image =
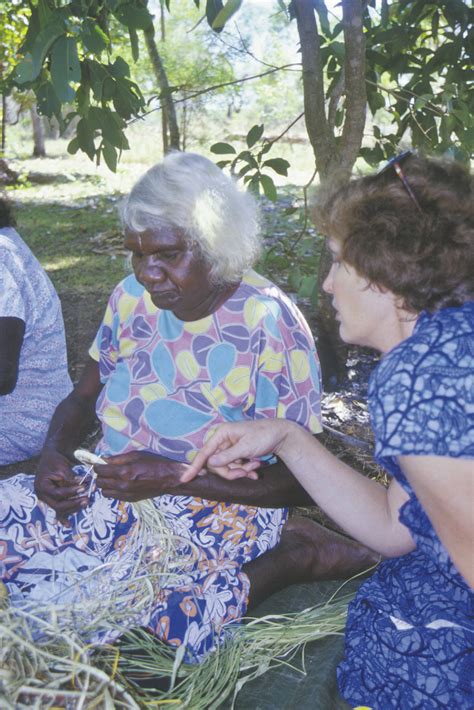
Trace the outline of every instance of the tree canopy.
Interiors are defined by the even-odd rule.
[[[342,17],[334,17],[328,3],[318,0],[275,1],[275,11],[284,12],[297,23],[301,49],[301,61],[306,127],[320,177],[324,179],[337,172],[347,177],[358,155],[374,165],[392,154],[405,139],[415,147],[451,153],[460,159],[468,159],[473,140],[472,103],[468,82],[470,64],[468,50],[473,11],[461,0],[436,2],[371,0],[342,0]],[[126,132],[127,122],[148,110],[139,84],[134,80],[130,65],[139,57],[139,33],[153,28],[154,20],[146,0],[9,0],[0,21],[6,29],[12,12],[20,24],[28,20],[28,29],[20,46],[14,52],[9,40],[8,63],[3,61],[2,83],[4,92],[10,85],[35,91],[40,113],[56,117],[63,129],[76,116],[77,130],[69,149],[84,151],[93,160],[103,159],[114,170],[120,152],[128,147]],[[193,0],[213,32],[221,32],[226,23],[247,13],[243,0]],[[175,86],[184,85],[179,61],[164,50],[172,99]],[[120,52],[122,45],[116,38],[127,34],[130,51]],[[172,15],[178,8],[169,0],[161,0]],[[63,106],[74,106],[64,118]],[[371,120],[365,120],[368,108]]]

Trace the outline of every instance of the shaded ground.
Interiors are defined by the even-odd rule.
[[[65,291],[59,294],[62,306],[66,332],[68,353],[69,370],[74,383],[78,380],[87,357],[88,350],[95,336],[106,306],[109,294],[103,291],[80,293]]]

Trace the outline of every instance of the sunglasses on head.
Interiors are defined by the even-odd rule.
[[[401,181],[410,197],[421,214],[422,210],[411,188],[404,172],[403,173],[402,164],[414,154],[411,150],[407,150],[399,155],[392,158],[386,164],[377,174],[378,175],[387,174],[392,168]]]

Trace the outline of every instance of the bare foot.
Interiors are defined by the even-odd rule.
[[[297,582],[347,578],[374,567],[380,561],[381,556],[363,545],[324,527],[309,518],[292,517],[283,528],[280,545],[288,550],[294,564],[300,571]]]
[[[333,579],[347,579],[361,572],[368,571],[380,561],[380,555],[358,543],[326,528],[307,518],[294,517],[287,522],[283,529],[280,542],[276,547],[246,564],[243,569],[250,581],[250,590],[247,608],[253,608],[271,594],[292,584]]]

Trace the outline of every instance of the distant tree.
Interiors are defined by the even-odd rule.
[[[7,98],[11,91],[11,85],[8,79],[12,71],[18,60],[18,53],[19,43],[26,33],[28,25],[29,12],[23,5],[25,4],[17,0],[11,3],[11,7],[0,7],[0,83],[1,105],[1,124],[0,149],[2,156],[5,152],[6,145],[7,117]]]
[[[36,103],[33,103],[30,109],[30,113],[33,130],[33,156],[39,158],[46,157],[45,134],[43,123],[41,118],[38,113]]]

